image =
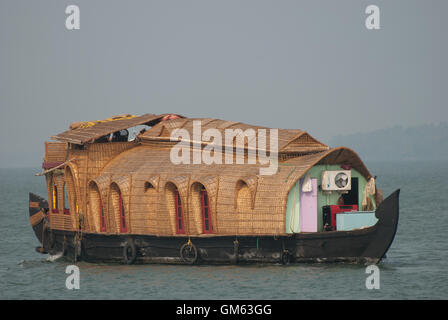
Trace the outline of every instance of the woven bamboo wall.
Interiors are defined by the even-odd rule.
[[[63,188],[64,182],[66,183],[70,210],[71,229],[75,230],[77,225],[76,206],[78,206],[79,214],[84,217],[83,224],[83,230],[93,232],[98,232],[99,224],[99,220],[92,217],[91,210],[89,210],[89,197],[88,182],[98,177],[99,173],[109,161],[124,151],[135,146],[135,142],[122,142],[89,144],[85,150],[73,148],[67,149],[67,144],[64,142],[46,142],[46,146],[45,161],[58,161],[73,160],[66,166],[65,175],[65,180],[63,176],[57,181],[60,212],[63,212]],[[65,226],[59,226],[57,223],[53,226],[55,229],[68,230],[68,225],[65,221]],[[116,225],[111,218],[106,215],[107,221],[112,220],[109,224],[112,226],[112,230],[116,230]],[[107,209],[108,199],[103,197],[103,206]],[[54,175],[48,175],[47,180],[51,178]],[[51,199],[50,188],[49,191],[49,199]],[[124,199],[125,204],[130,201]],[[64,221],[69,219],[66,217]],[[129,192],[127,196],[129,199]]]
[[[135,143],[131,142],[116,142],[112,143],[101,143],[91,144],[87,145],[87,150],[86,154],[88,158],[89,162],[87,168],[88,178],[94,179],[104,167],[110,160],[124,151],[131,148],[135,146]]]
[[[87,210],[86,206],[87,202],[87,178],[86,174],[87,170],[87,155],[85,150],[69,149],[68,152],[68,159],[72,161],[66,165],[65,173],[69,194],[70,210],[73,217],[73,224],[75,229],[78,224],[79,215],[83,216],[83,224],[82,226],[84,230],[90,230],[89,220],[86,214]]]
[[[53,229],[71,231],[73,230],[72,220],[71,216],[67,215],[62,214],[64,213],[61,213],[57,214],[51,214],[50,221],[50,227]]]
[[[263,206],[256,210],[251,208],[255,200],[253,192],[246,192],[246,197],[247,209],[241,217],[241,222],[235,207],[235,188],[242,175],[232,166],[227,166],[226,173],[216,177],[216,166],[186,165],[172,166],[166,167],[170,163],[168,150],[161,150],[157,152],[153,150],[150,157],[143,163],[139,160],[126,158],[126,167],[130,169],[134,165],[139,167],[139,172],[134,174],[134,182],[141,181],[136,186],[132,194],[132,218],[142,219],[145,215],[147,210],[143,205],[145,201],[144,188],[144,176],[151,177],[155,172],[161,173],[159,185],[167,185],[158,191],[163,197],[159,197],[158,212],[161,216],[166,214],[170,217],[156,224],[158,228],[156,234],[169,235],[174,235],[176,231],[175,225],[174,186],[177,186],[182,198],[185,225],[190,235],[197,235],[202,233],[202,217],[198,201],[193,200],[198,191],[195,185],[199,186],[198,177],[215,177],[215,182],[208,185],[220,185],[219,189],[208,186],[204,184],[210,197],[218,200],[210,200],[212,221],[215,233],[220,234],[262,234],[281,233],[279,225],[283,224],[283,213],[278,217],[272,217],[273,209],[263,213]],[[128,153],[138,155],[137,159],[147,153],[147,147],[140,147]],[[138,232],[153,233],[149,226],[144,230],[145,225],[141,224]],[[258,166],[254,165],[250,168],[255,176],[258,172]],[[123,169],[123,167],[112,170],[109,174],[115,174]],[[247,170],[242,170],[245,179],[250,179]],[[174,175],[181,172],[187,172],[192,174],[184,176]],[[247,165],[240,165],[240,168],[246,169]],[[192,177],[188,184],[188,176]],[[171,230],[166,230],[169,225]],[[275,194],[273,198],[279,198]],[[133,232],[136,226],[133,224]],[[220,184],[225,185],[222,189]]]
[[[66,160],[67,152],[67,143],[63,142],[50,142],[46,141],[45,144],[45,148],[44,161],[47,162],[62,162]]]
[[[280,163],[277,174],[270,176],[259,176],[259,164],[251,165],[247,164],[235,165],[219,164],[205,165],[201,164],[173,165],[170,159],[170,148],[156,144],[140,145],[128,150],[132,146],[126,143],[120,146],[110,143],[108,148],[105,144],[95,149],[93,145],[86,150],[70,150],[70,156],[76,159],[69,165],[77,171],[73,176],[77,181],[73,187],[79,196],[79,204],[86,216],[85,230],[95,232],[99,231],[99,218],[96,213],[95,204],[100,193],[102,197],[108,233],[120,233],[118,194],[119,189],[123,197],[128,233],[161,235],[176,235],[176,219],[174,191],[177,188],[181,196],[184,215],[184,221],[187,235],[202,235],[202,216],[200,208],[199,188],[202,184],[206,189],[209,196],[212,221],[214,233],[221,235],[277,235],[284,234],[286,200],[289,190],[300,177],[312,166],[322,162],[349,163],[364,175],[371,175],[354,152],[345,148],[335,149],[290,159]],[[86,188],[91,180],[96,181],[98,190]]]
[[[158,200],[158,191],[156,187],[151,183],[147,182],[149,184],[145,188],[145,209],[141,215],[140,216],[140,221],[137,221],[137,217],[133,222],[133,229],[135,233],[139,233],[144,234],[149,231],[150,233],[154,234],[157,232]],[[136,211],[137,212],[141,212],[143,211]]]
[[[132,215],[131,224],[132,232],[138,234],[170,234],[172,231],[171,223],[174,227],[174,214],[173,216],[168,215],[166,205],[165,192],[159,190],[164,190],[163,186],[161,187],[158,182],[160,178],[158,175],[146,176],[140,176],[134,175],[132,183],[132,193],[130,199],[132,207]],[[172,217],[173,221],[169,220]]]
[[[62,170],[55,170],[46,176],[47,184],[48,195],[50,210],[50,224],[51,228],[61,230],[74,230],[75,226],[74,214],[71,210],[69,214],[65,214],[64,211],[65,208],[71,208],[70,203],[70,195],[72,195],[72,189],[69,189],[71,185],[67,182],[64,174]],[[51,208],[53,208],[53,197],[52,193],[53,183],[54,182],[56,183],[57,193],[57,206],[58,212],[56,213],[52,212]],[[69,203],[67,204],[65,203],[64,194],[64,188],[66,188],[67,195]]]
[[[136,145],[132,142],[115,142],[113,143],[104,143],[88,144],[84,154],[85,161],[81,167],[83,168],[80,172],[81,181],[82,185],[80,189],[83,199],[88,199],[87,188],[88,181],[97,178],[100,172],[109,161],[120,154],[124,151],[131,148]],[[82,204],[82,208],[83,212],[87,212],[88,203],[85,200]],[[90,231],[95,231],[95,226],[89,226],[86,228]],[[112,222],[111,224],[115,226]]]
[[[157,223],[158,193],[156,187],[148,181],[144,181],[138,180],[138,182],[133,180],[133,192],[131,195],[131,201],[133,209],[131,220],[131,225],[132,233],[139,234],[144,234],[150,232],[154,235],[157,231]],[[143,194],[144,196],[136,197],[134,193]]]

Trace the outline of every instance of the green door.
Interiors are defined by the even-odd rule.
[[[289,234],[294,233],[298,233],[300,230],[300,223],[299,219],[300,215],[300,186],[301,184],[299,179],[291,189],[288,195],[285,226],[286,228],[285,232]]]

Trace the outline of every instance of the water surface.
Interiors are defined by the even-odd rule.
[[[367,276],[364,265],[340,264],[313,264],[293,265],[217,266],[128,265],[78,263],[81,274],[80,290],[68,290],[65,286],[66,277],[65,268],[73,262],[63,259],[52,259],[47,255],[38,254],[34,249],[39,244],[29,224],[28,209],[28,194],[29,190],[46,197],[44,178],[33,176],[40,169],[0,169],[0,194],[3,200],[0,205],[0,299],[7,299],[448,299],[448,253],[447,234],[448,162],[430,162],[384,163],[367,163],[372,173],[378,176],[377,183],[386,196],[397,188],[401,188],[399,230],[386,258],[380,265],[380,290],[367,290],[365,284]]]

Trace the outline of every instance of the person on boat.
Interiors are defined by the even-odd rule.
[[[126,142],[128,141],[129,131],[126,129],[125,129],[113,133],[113,134],[110,141],[113,142]]]

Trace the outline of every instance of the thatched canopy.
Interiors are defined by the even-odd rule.
[[[163,118],[165,114],[162,115],[146,114],[141,116],[125,115],[118,116],[103,120],[86,122],[76,123],[72,124],[70,130],[51,137],[57,140],[78,144],[83,144],[94,141],[94,140],[106,135],[125,129],[140,125],[146,124],[151,125]]]
[[[226,130],[236,130],[240,129],[243,133],[247,130],[254,130],[255,135],[249,139],[245,139],[244,146],[247,149],[257,141],[265,145],[267,150],[270,150],[269,128],[261,126],[250,125],[238,122],[207,118],[181,118],[177,119],[164,121],[158,123],[141,136],[142,141],[161,142],[165,142],[170,141],[171,134],[177,129],[184,129],[190,134],[190,140],[186,139],[180,139],[176,141],[193,142],[200,142],[194,140],[193,124],[200,121],[202,133],[210,129],[215,129],[219,131],[224,138]],[[278,152],[295,153],[309,153],[329,150],[328,146],[320,142],[304,131],[297,129],[278,129]],[[266,129],[266,136],[262,141],[258,133],[259,129]],[[223,138],[222,147],[227,146]],[[209,143],[201,141],[203,145]]]

